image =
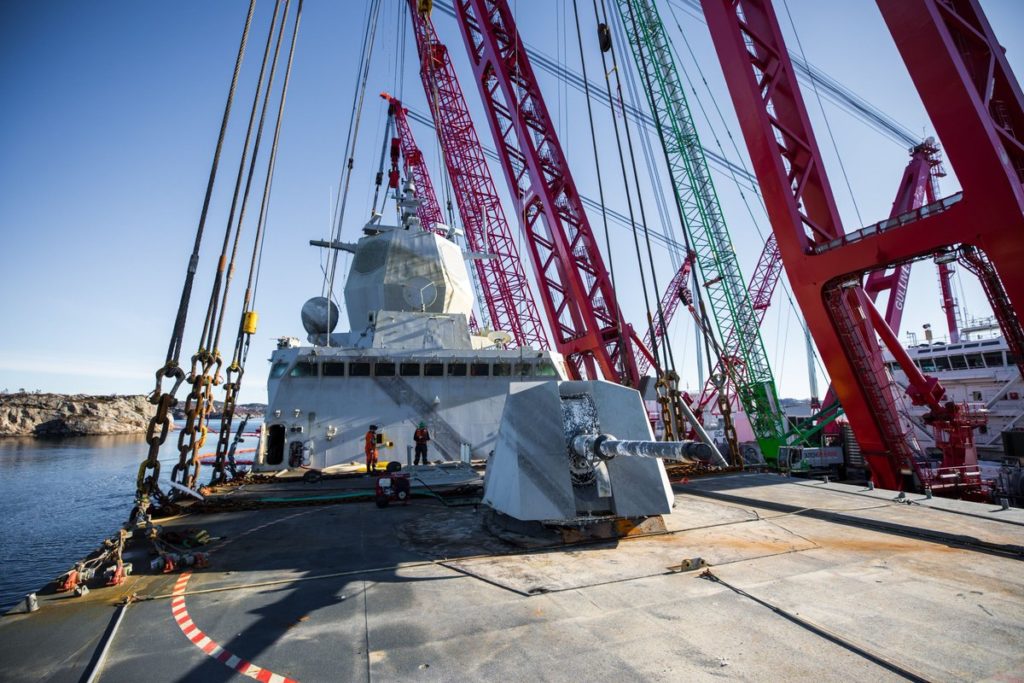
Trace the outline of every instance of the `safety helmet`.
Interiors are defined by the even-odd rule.
[[[378,428],[378,426],[374,424],[372,424],[369,426],[369,430],[372,431],[376,431]]]
[[[425,422],[421,421],[418,423],[418,427],[421,428],[425,428],[426,426]]]

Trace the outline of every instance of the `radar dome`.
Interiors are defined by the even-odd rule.
[[[339,310],[337,305],[322,296],[310,298],[303,306],[301,310],[301,317],[303,326],[308,334],[315,335],[333,332],[339,321]]]

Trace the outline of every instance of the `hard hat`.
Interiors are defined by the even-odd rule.
[[[424,428],[426,426],[425,422],[421,421],[418,424],[419,429],[420,428]]]
[[[372,431],[376,431],[378,428],[378,426],[374,424],[372,424],[369,426],[369,430]]]

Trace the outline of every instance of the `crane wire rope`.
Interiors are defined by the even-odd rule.
[[[605,206],[605,199],[602,174],[595,129],[592,104],[589,92],[589,80],[586,75],[587,71],[578,12],[578,5],[577,0],[573,0],[573,8],[579,53],[586,89],[586,101],[590,134],[594,158],[600,208],[604,232],[609,271],[613,291],[618,291],[616,280],[613,252],[611,246],[608,216]],[[617,307],[618,316],[616,324],[619,337],[620,348],[625,349],[626,347],[621,314],[621,308]]]
[[[213,387],[222,382],[220,373],[223,363],[218,347],[232,277],[250,189],[258,160],[259,150],[289,11],[291,0],[284,0],[279,27],[276,20],[282,3],[275,3],[273,17],[268,29],[268,37],[247,129],[246,144],[242,151],[232,202],[232,209],[238,208],[237,226],[232,212],[225,227],[225,233],[202,334],[197,352],[192,358],[192,370],[187,380],[193,387],[184,404],[185,422],[178,439],[179,461],[171,470],[171,481],[175,483],[180,475],[180,483],[191,489],[197,482],[200,465],[199,453],[206,440],[208,417],[213,404]],[[257,109],[261,110],[243,195],[239,204],[239,193],[247,159],[248,145]],[[235,239],[229,263],[226,257],[233,234]],[[266,91],[263,90],[263,75],[267,75]],[[269,59],[270,73],[265,74]],[[268,56],[273,43],[273,57]]]
[[[206,347],[217,354],[227,305],[230,286],[232,280],[251,187],[258,161],[258,156],[278,63],[279,55],[291,0],[284,0],[284,11],[269,74],[252,152],[252,156],[234,232],[234,241],[231,255],[223,285],[222,301],[218,310],[212,310],[217,318],[215,331],[211,328]],[[230,225],[238,195],[245,163],[245,147],[244,147],[236,183],[234,196],[221,257],[223,259],[231,232]],[[262,77],[266,64],[265,55],[251,113],[246,138],[246,147],[250,136],[263,81]],[[280,4],[275,4],[275,20]],[[214,285],[215,290],[220,285],[219,278]],[[218,276],[224,273],[219,267]],[[211,309],[213,309],[213,300],[211,296]]]
[[[754,176],[747,166],[746,157],[742,154],[722,111],[689,41],[674,10],[674,3],[668,2],[667,4],[678,32],[697,70],[699,76],[717,114],[718,119],[725,131],[741,170],[749,176]],[[681,69],[722,157],[728,158],[716,129],[682,59],[675,47],[674,42],[670,41],[677,63]],[[736,175],[733,162],[726,167],[734,184],[738,189],[742,201],[761,242],[765,243],[767,239],[744,191],[745,186]],[[784,295],[791,310],[796,313],[797,317],[803,319],[791,292],[787,279],[780,277]],[[756,182],[749,186],[767,218],[767,209]],[[829,375],[818,354],[814,353],[813,360],[826,379]]]
[[[346,136],[345,159],[339,180],[340,193],[335,208],[335,223],[332,241],[340,241],[354,164],[355,144],[358,137],[365,94],[382,0],[371,0],[367,13],[359,64],[356,72],[357,76],[348,131]],[[339,254],[337,249],[333,249],[323,294],[330,299],[334,299],[334,284]],[[330,306],[328,306],[328,326],[330,328]],[[330,346],[330,339],[328,334],[326,345]]]
[[[188,262],[181,295],[164,365],[155,372],[155,387],[148,400],[157,407],[146,430],[147,455],[138,468],[135,501],[127,524],[131,526],[148,518],[152,497],[163,495],[158,486],[160,471],[159,450],[166,440],[171,424],[170,409],[176,403],[175,394],[185,379],[185,375],[179,364],[180,355],[193,284],[198,265],[201,244],[224,141],[252,23],[255,7],[255,0],[250,0],[236,57],[214,153],[192,251]],[[163,390],[164,378],[174,378],[174,383],[168,391]]]
[[[287,94],[293,65],[304,0],[298,0],[296,12],[280,95],[255,233],[249,265],[246,288],[243,298],[231,363],[226,371],[225,393],[222,411],[221,427],[215,457],[214,471],[211,477],[211,483],[217,480],[224,480],[224,462],[228,454],[231,439],[235,405],[240,389],[254,328],[247,325],[251,315],[254,310],[273,183]],[[271,83],[268,83],[267,98],[271,93]],[[285,5],[285,20],[288,13],[288,1]]]
[[[615,137],[616,147],[623,184],[639,272],[645,313],[649,321],[651,316],[650,298],[634,211],[630,188],[629,177],[626,167],[617,117],[615,116],[616,106],[612,91],[610,73],[617,71],[617,62],[613,45],[607,51],[612,53],[612,66],[609,70],[605,49],[601,51],[602,70],[604,75],[606,94],[609,105]],[[607,11],[602,15],[598,8],[597,0],[592,0],[596,23],[607,27]],[[653,354],[659,366],[664,361],[657,361],[659,344],[652,333]],[[620,111],[624,111],[620,86],[618,103]],[[621,306],[616,302],[618,317],[622,318]],[[623,121],[628,134],[628,122],[624,114]],[[640,202],[640,190],[637,182],[637,195]],[[620,348],[626,349],[624,342]]]
[[[651,329],[651,336],[655,357],[659,346],[655,340],[655,327],[653,317],[657,316],[657,326],[664,331],[667,326],[661,301],[660,290],[653,256],[653,252],[643,196],[641,189],[633,143],[628,119],[624,115],[623,123],[632,173],[636,190],[646,250],[656,305],[654,315],[647,309],[648,323]],[[622,81],[613,40],[610,48],[615,76],[617,97],[621,108],[625,112],[625,102],[622,89]],[[674,371],[674,358],[669,344],[661,344],[664,360],[664,369]],[[606,26],[608,21],[608,12],[606,2],[602,0],[602,7]],[[646,280],[643,284],[646,298]],[[645,277],[641,268],[641,278]]]
[[[677,270],[681,267],[685,256],[678,242],[673,239],[672,228],[673,224],[671,220],[663,185],[655,180],[659,177],[650,136],[651,132],[648,126],[638,126],[638,136],[640,140],[646,168],[661,227],[662,236],[671,240],[668,245],[668,251],[673,268]],[[624,69],[630,105],[636,107],[641,100],[639,88],[636,81],[636,77],[632,69]],[[617,13],[618,7],[612,4],[612,10]]]
[[[207,184],[203,205],[201,211],[192,253],[189,260],[180,302],[168,350],[165,369],[176,367],[180,358],[181,347],[195,274],[197,270],[200,249],[218,169],[242,63],[246,49],[255,7],[255,0],[250,0],[249,6],[235,63]]]
[[[721,350],[717,343],[709,344],[708,337],[713,335],[712,330],[698,279],[694,278],[694,291],[698,307],[694,312],[696,321],[705,337],[705,347],[708,351],[708,358],[711,358],[710,351],[712,345],[715,349],[717,355]],[[686,247],[688,253],[693,251],[681,205],[676,201],[676,206]],[[641,54],[642,63],[639,65],[644,86],[650,91],[653,87],[647,77],[646,61]],[[656,127],[667,160],[667,151],[665,147],[665,134],[660,120],[654,119]],[[676,198],[680,196],[679,190],[676,186],[675,178],[670,173],[670,179]],[[661,321],[661,328],[665,330],[664,319],[662,316]],[[632,17],[632,7],[630,6],[631,15]],[[639,25],[634,21],[634,25]]]
[[[864,224],[854,192],[835,138],[828,116],[825,111],[816,81],[811,79],[812,86],[830,139],[835,153],[860,226]],[[807,63],[806,57],[798,31],[789,8],[788,1],[783,0],[783,4],[797,43],[803,63]]]

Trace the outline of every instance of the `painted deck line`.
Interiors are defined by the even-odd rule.
[[[282,683],[298,683],[294,679],[288,678],[240,658],[223,648],[194,624],[188,613],[183,594],[192,575],[192,571],[185,571],[176,582],[174,592],[175,597],[172,603],[172,616],[184,635],[205,654],[246,676],[265,683],[272,681]]]

